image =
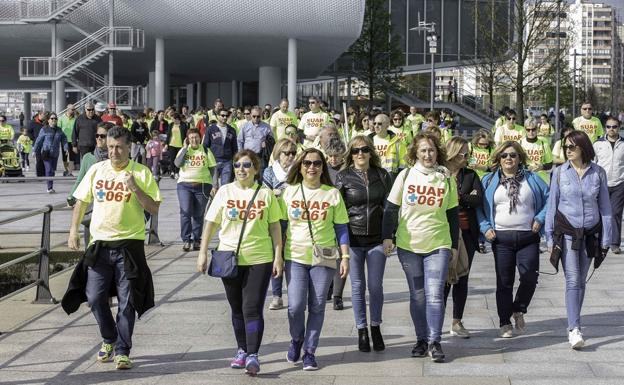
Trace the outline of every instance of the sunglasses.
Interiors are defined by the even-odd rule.
[[[229,116],[227,115],[221,114],[220,117],[226,118]]]
[[[291,136],[289,135],[294,135],[297,133],[294,131],[289,131],[285,132],[285,134]]]
[[[50,117],[49,120],[58,120],[57,117]]]
[[[250,117],[255,118],[260,118],[260,115],[253,115]]]
[[[373,125],[376,126],[381,126],[384,124],[381,122],[373,122]]]
[[[618,127],[618,125],[606,125],[605,127],[608,129],[617,129]]]
[[[315,104],[317,103],[313,101],[309,101],[308,104]]]
[[[393,118],[393,121],[400,121],[403,119],[399,118]]]
[[[362,146],[364,147],[354,148],[352,148],[350,152],[352,156],[353,155],[356,155],[360,153],[360,152],[364,154],[369,154],[371,151],[370,147],[366,146]]]
[[[564,150],[571,151],[575,151],[577,147],[577,145],[570,144],[572,145],[566,145],[562,146]]]
[[[294,156],[296,155],[296,151],[282,151],[281,153],[286,156]]]
[[[248,112],[244,112],[244,115],[249,115],[252,113]]]
[[[525,131],[528,132],[534,132],[538,130],[534,128],[535,129],[531,129],[525,128]]]
[[[107,136],[107,134],[96,134],[95,137],[99,139],[105,139]]]
[[[588,107],[584,108],[580,108],[583,110],[592,110],[592,108],[590,107],[586,108]]]
[[[502,158],[500,159],[505,159],[509,156],[512,159],[514,159],[518,157],[518,154],[514,152],[512,153],[501,153],[500,157]]]
[[[510,117],[509,120],[516,120],[516,117]]]
[[[303,159],[302,164],[305,168],[310,168],[308,167],[312,166],[316,168],[321,167],[323,163],[321,160],[316,160],[312,161],[308,160],[304,160]]]
[[[233,165],[234,168],[237,169],[242,167],[246,169],[248,169],[252,167],[252,162],[234,162]]]
[[[94,109],[92,108],[90,109],[86,109],[86,111],[94,111]]]

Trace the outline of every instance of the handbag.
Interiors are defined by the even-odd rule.
[[[337,263],[340,253],[338,247],[334,246],[321,246],[317,244],[314,239],[308,206],[304,193],[302,183],[300,186],[304,203],[304,214],[306,214],[309,231],[313,246],[312,261],[312,266],[322,266],[333,269],[337,269]]]
[[[213,250],[210,264],[207,272],[209,276],[220,278],[235,278],[238,274],[238,267],[237,260],[244,232],[251,207],[262,185],[259,184],[247,206],[237,246],[236,251],[225,251]]]

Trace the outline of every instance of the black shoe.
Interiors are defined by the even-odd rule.
[[[364,352],[370,352],[371,350],[368,332],[368,328],[361,328],[363,329],[358,329],[358,347],[359,351]]]
[[[484,254],[488,251],[487,250],[486,247],[484,243],[480,243],[479,246],[479,253]]]
[[[334,296],[333,299],[333,309],[336,310],[343,310],[344,308],[342,297]],[[367,337],[368,339],[368,336]]]
[[[441,346],[439,342],[434,342],[430,344],[429,345],[428,350],[428,354],[433,362],[443,362],[445,358],[445,356],[442,350]]]
[[[189,241],[185,241],[183,245],[183,246],[182,250],[186,252],[190,250],[192,246],[191,247],[191,242]]]
[[[192,247],[194,251],[196,251],[200,250],[200,242],[198,241],[193,241],[193,245]]]
[[[411,353],[412,357],[424,357],[427,353],[428,349],[428,345],[427,341],[423,340],[418,340],[416,344],[414,346]]]
[[[372,326],[370,327],[372,342],[373,340],[373,350],[377,351],[381,351],[385,350],[385,344],[380,330],[380,326]]]

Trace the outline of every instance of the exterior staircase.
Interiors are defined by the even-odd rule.
[[[90,0],[33,0],[29,1],[23,0],[4,0],[0,6],[0,24],[30,24],[58,22],[64,19],[77,9]]]

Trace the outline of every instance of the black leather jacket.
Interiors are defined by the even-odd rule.
[[[336,188],[340,191],[345,203],[349,217],[349,227],[350,245],[356,247],[363,247],[380,244],[382,240],[382,224],[384,204],[392,186],[392,179],[388,172],[381,168],[370,168],[365,174],[352,167],[339,172],[336,177]]]

